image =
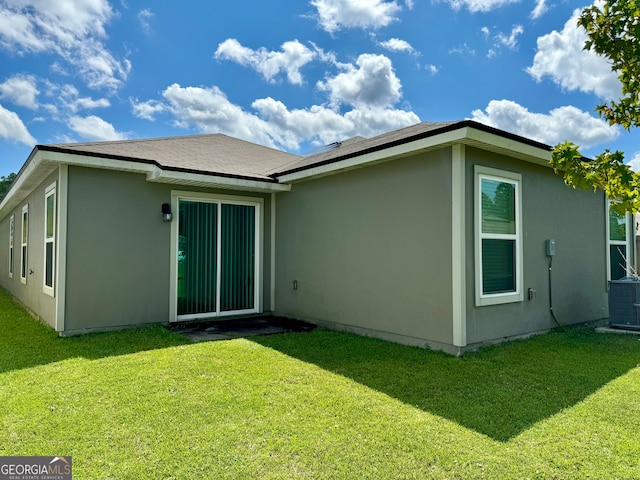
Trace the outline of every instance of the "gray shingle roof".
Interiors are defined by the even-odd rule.
[[[206,134],[200,135],[131,140],[58,144],[39,146],[40,150],[57,151],[109,158],[113,158],[155,164],[161,168],[180,171],[190,171],[199,173],[214,174],[270,180],[269,173],[299,158],[299,156],[231,137],[223,134]]]
[[[263,146],[222,134],[212,134],[132,140],[60,144],[39,146],[41,150],[57,151],[155,164],[164,169],[245,178],[275,182],[279,176],[300,171],[381,150],[416,140],[467,127],[485,131],[523,143],[546,149],[551,148],[535,141],[469,120],[443,122],[424,122],[370,138],[356,137],[330,145],[310,155],[302,156]]]
[[[335,148],[327,149],[317,153],[298,158],[274,172],[280,174],[302,170],[320,164],[330,163],[335,160],[359,155],[369,151],[384,148],[399,142],[409,141],[416,136],[427,136],[440,130],[462,123],[458,121],[451,122],[424,122],[369,138],[357,137],[353,139],[349,139],[344,142],[336,142]]]

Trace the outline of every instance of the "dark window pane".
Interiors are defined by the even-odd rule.
[[[54,222],[55,194],[52,194],[46,197],[46,238],[49,239],[53,238],[54,234]]]
[[[27,260],[27,247],[25,244],[22,248],[21,259],[22,257],[21,264],[21,276],[22,278],[26,278]]]
[[[486,294],[510,292],[516,291],[515,253],[516,249],[516,244],[515,240],[490,239],[482,239],[482,273],[483,293]]]
[[[45,248],[46,253],[45,256],[45,285],[49,287],[53,287],[53,263],[54,251],[53,246],[54,246],[53,242],[47,242]]]
[[[610,245],[610,272],[611,280],[617,280],[626,276],[627,275],[625,258],[626,256],[626,247],[621,245]]]

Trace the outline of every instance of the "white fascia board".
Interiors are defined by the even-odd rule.
[[[77,166],[98,168],[128,172],[149,174],[155,168],[153,164],[102,157],[92,156],[68,152],[51,152],[45,150],[37,153],[41,155],[44,161],[56,162],[57,163]]]
[[[28,161],[10,190],[0,205],[0,218],[22,201],[35,187],[60,165],[71,165],[109,169],[137,173],[148,173],[153,169],[153,165],[106,158],[96,157],[73,153],[53,152],[45,150],[38,150]]]
[[[67,165],[114,170],[124,172],[145,174],[148,181],[227,189],[261,192],[277,192],[290,190],[290,185],[285,185],[269,182],[184,172],[164,171],[155,165],[147,163],[86,155],[70,152],[55,152],[44,150],[37,150],[29,159],[10,190],[0,204],[0,218],[4,217],[18,204],[43,180],[59,165]]]
[[[469,127],[466,132],[464,143],[469,145],[478,147],[477,143],[484,144],[491,150],[497,150],[502,152],[506,155],[511,156],[534,163],[550,167],[549,162],[551,158],[551,151],[512,139],[488,132]]]
[[[271,182],[231,177],[227,177],[186,172],[172,171],[166,171],[154,166],[153,170],[147,174],[147,181],[151,182],[186,185],[246,191],[261,192],[276,192],[289,191],[292,186]]]
[[[348,170],[393,159],[419,151],[443,147],[458,143],[490,150],[541,165],[549,166],[551,152],[542,148],[471,127],[466,126],[461,128],[428,137],[366,154],[284,175],[278,176],[278,180],[283,183],[292,183],[333,174],[341,171]]]
[[[27,162],[21,171],[5,197],[0,204],[0,218],[4,218],[16,206],[26,198],[33,188],[46,178],[56,167],[55,165],[43,166],[43,160],[39,151],[35,155],[31,155]]]
[[[391,147],[328,164],[323,165],[276,177],[281,183],[293,183],[311,178],[324,176],[392,159],[393,158],[409,154],[415,151],[423,150],[461,141],[465,136],[466,128],[460,129],[442,133],[422,139]]]

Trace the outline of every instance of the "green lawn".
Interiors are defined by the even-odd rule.
[[[595,334],[591,329],[577,328],[490,348],[460,358],[329,331],[259,337],[255,341],[239,340],[194,344],[159,327],[63,339],[34,320],[0,290],[0,455],[72,455],[76,479],[361,478],[465,478],[571,478],[640,479],[640,342],[636,336]]]

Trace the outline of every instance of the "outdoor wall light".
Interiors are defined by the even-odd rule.
[[[171,222],[173,216],[171,210],[170,204],[166,203],[162,203],[162,218],[163,222]]]

